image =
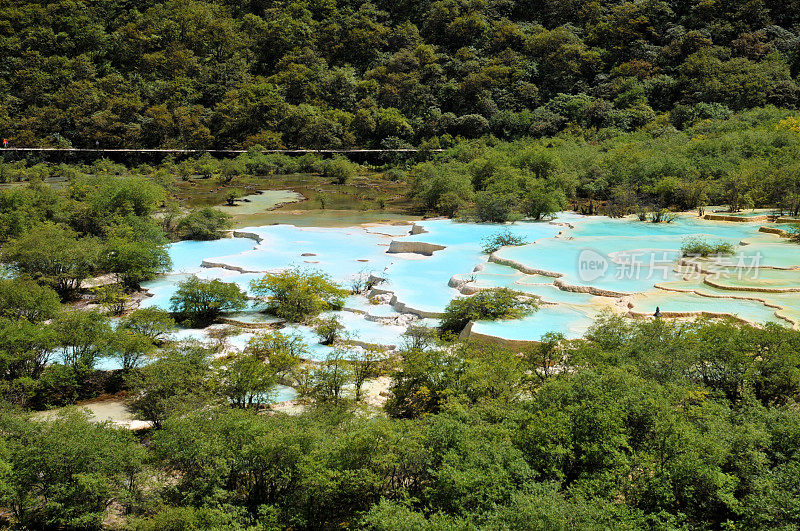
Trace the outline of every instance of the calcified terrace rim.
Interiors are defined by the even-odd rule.
[[[431,257],[434,252],[446,249],[446,246],[423,242],[396,240],[392,239],[386,252],[395,254],[402,253],[418,254]],[[442,312],[432,312],[414,308],[400,301],[394,291],[374,288],[366,295],[370,298],[379,295],[387,294],[392,296],[389,304],[400,313],[407,313],[415,315],[421,318],[438,318],[442,317]],[[257,269],[249,269],[204,259],[201,263],[202,268],[219,268],[245,274],[252,273],[256,274],[279,270],[286,268]],[[260,244],[264,241],[263,237],[254,232],[243,230],[229,230],[230,237],[251,239]],[[408,225],[410,236],[424,234],[428,232],[423,226],[413,222],[406,223],[394,223],[390,225],[401,226]],[[384,225],[379,223],[370,222],[354,226],[374,234],[394,238],[396,235],[378,231],[369,231],[368,228]],[[308,227],[296,227],[301,231]],[[382,277],[373,277],[383,281]]]
[[[735,287],[716,284],[707,277],[712,273],[702,266],[703,282],[712,287],[731,291],[731,295],[711,294],[693,289],[683,289],[655,284],[652,288],[672,292],[692,293],[703,298],[733,299],[758,302],[769,308],[776,309],[774,316],[796,327],[800,322],[784,313],[788,309],[765,298],[733,293],[738,292],[784,293],[800,291],[800,288],[765,288],[746,286]],[[537,275],[553,279],[552,286],[566,292],[586,293],[595,296],[617,299],[621,302],[641,292],[624,292],[605,289],[593,286],[573,285],[565,282],[563,273],[534,268],[520,262],[491,253],[486,261],[508,267],[527,275]],[[435,252],[447,249],[447,245],[416,240],[402,240],[403,236],[378,230],[385,223],[372,222],[352,226],[392,239],[388,245],[387,253],[411,253],[431,257]],[[392,289],[374,288],[367,296],[386,294],[391,295],[390,305],[399,313],[409,313],[424,318],[439,318],[441,313],[422,310],[405,304]],[[750,320],[733,313],[702,310],[662,311],[663,317],[678,318],[703,316],[714,317],[728,317],[745,323],[759,325],[757,321]],[[464,274],[456,274],[451,277],[448,285],[466,296],[494,287],[490,286],[470,286],[470,281],[459,277]],[[277,268],[258,270],[245,268],[210,260],[202,260],[202,268],[221,268],[242,273],[261,273],[283,269]],[[464,331],[465,335],[478,339],[484,337],[508,344],[523,344],[536,343],[536,340],[514,340],[472,332],[470,324]],[[414,222],[395,222],[390,225],[409,225],[408,237],[429,232],[422,224]],[[260,243],[265,239],[257,233],[245,230],[230,231],[231,236],[238,238],[247,238]],[[566,227],[551,238],[563,238],[576,225],[561,221],[552,221],[551,224]],[[786,230],[763,226],[757,231],[781,237],[787,235]],[[632,318],[645,318],[652,314],[634,311],[631,304],[622,314]],[[762,266],[768,269],[797,270],[800,266],[782,267]],[[533,295],[547,305],[557,306],[562,303],[548,301],[540,296]],[[741,223],[738,219],[720,223]],[[749,223],[761,221],[745,218]],[[743,240],[740,245],[751,243]],[[297,227],[300,231],[306,227]],[[535,245],[535,241],[526,245]],[[684,263],[679,259],[678,264]]]
[[[774,316],[788,322],[796,327],[800,325],[800,321],[780,312],[787,312],[787,308],[767,299],[751,296],[729,294],[714,294],[706,293],[690,288],[683,289],[670,286],[665,286],[661,284],[656,284],[655,288],[669,292],[690,293],[703,297],[710,298],[731,299],[760,302],[767,307],[776,309]],[[750,324],[758,324],[756,321],[744,320]],[[732,317],[733,314],[726,314]],[[638,312],[628,312],[631,313],[640,313]]]

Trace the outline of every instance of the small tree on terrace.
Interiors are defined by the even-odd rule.
[[[277,384],[293,375],[302,362],[301,356],[307,355],[307,349],[299,336],[282,334],[278,331],[268,331],[253,337],[249,342],[244,352],[220,359],[217,380],[220,391],[236,406],[244,408],[270,399]]]
[[[531,387],[535,388],[541,385],[547,380],[557,374],[560,365],[564,363],[567,357],[567,348],[565,342],[565,336],[560,333],[548,332],[542,336],[540,342],[530,347],[523,352],[523,359],[529,369],[527,380],[531,383]]]
[[[277,316],[293,322],[298,322],[310,317],[313,317],[324,311],[341,309],[348,291],[333,282],[329,276],[317,271],[308,271],[300,269],[294,269],[268,274],[261,279],[252,281],[250,286],[253,293],[266,299],[268,303],[267,311]]]
[[[108,319],[100,313],[88,311],[76,311],[64,311],[54,320],[53,325],[56,335],[58,345],[64,365],[68,366],[77,372],[93,370],[97,359],[103,355],[112,331]]]
[[[504,229],[492,235],[488,236],[481,240],[482,247],[482,251],[487,254],[493,253],[505,246],[518,246],[528,243],[524,236],[514,235],[509,228],[504,228]]]
[[[125,291],[123,287],[118,284],[108,284],[110,285],[101,286],[93,290],[95,294],[95,302],[104,307],[108,313],[115,316],[119,316],[125,312],[127,305],[130,300],[130,296]]]
[[[267,361],[275,372],[283,376],[297,367],[303,358],[308,357],[309,351],[301,336],[297,334],[285,334],[279,331],[266,331],[251,338],[248,343],[246,351],[256,356],[263,361]]]
[[[234,206],[236,200],[244,195],[243,190],[237,188],[233,188],[225,191],[225,198],[227,206]]]
[[[729,242],[722,241],[712,242],[702,237],[694,236],[683,240],[681,248],[682,255],[688,257],[692,256],[697,257],[720,256],[734,254],[735,250],[734,246]]]
[[[116,274],[120,282],[126,287],[132,289],[137,289],[141,282],[153,279],[159,274],[169,271],[172,265],[166,246],[167,240],[159,226],[152,224],[139,226],[141,227],[118,227],[112,230],[104,251],[103,265],[105,269]]]
[[[224,312],[238,311],[244,309],[247,304],[247,295],[235,284],[222,282],[218,280],[201,280],[194,275],[179,283],[177,292],[170,299],[172,312],[179,321],[198,327],[208,326]]]
[[[316,320],[314,324],[314,330],[320,339],[320,343],[324,345],[332,345],[340,338],[345,328],[344,326],[336,316],[330,316],[332,317]]]
[[[492,320],[521,317],[534,311],[538,308],[537,300],[527,297],[521,297],[519,293],[506,288],[481,291],[469,297],[459,297],[452,300],[446,308],[440,323],[440,330],[445,334],[459,334],[470,320]]]
[[[352,382],[352,374],[348,366],[348,361],[343,350],[337,349],[327,355],[325,360],[311,371],[308,388],[301,389],[301,393],[319,402],[328,402],[333,403],[341,401],[344,397],[345,387]]]
[[[155,351],[155,346],[148,336],[136,333],[129,329],[121,327],[119,327],[110,335],[107,343],[108,355],[115,358],[119,361],[123,371],[129,371],[138,367]]]

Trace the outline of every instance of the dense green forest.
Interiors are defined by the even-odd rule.
[[[5,406],[0,414],[0,501],[18,523],[28,528],[229,529],[267,530],[352,528],[381,530],[558,529],[795,529],[800,523],[800,414],[795,403],[800,389],[800,333],[778,326],[758,328],[725,322],[629,321],[606,315],[579,341],[566,341],[552,334],[520,354],[490,345],[439,343],[433,336],[411,332],[396,359],[368,366],[391,377],[392,397],[377,417],[341,389],[357,380],[371,361],[329,358],[309,374],[290,360],[303,349],[278,333],[262,333],[243,354],[211,364],[212,351],[191,345],[165,346],[152,364],[127,372],[127,380],[139,393],[131,406],[157,427],[142,434],[88,421],[81,413],[65,411],[46,423]],[[245,396],[272,384],[279,373],[305,379],[315,405],[299,415],[255,414]],[[51,378],[52,394],[68,384]]]
[[[8,0],[0,8],[0,130],[15,146],[134,147],[319,147],[438,145],[452,136],[477,137],[490,133],[501,139],[551,135],[563,131],[630,131],[654,123],[682,128],[698,120],[763,105],[797,108],[800,70],[800,4],[793,0],[598,1],[594,0],[541,1],[467,0],[353,2],[344,0],[209,2],[179,0],[163,2],[143,0],[30,2]]]
[[[0,272],[0,500],[9,525],[34,529],[376,529],[793,529],[800,525],[800,332],[775,325],[757,327],[722,321],[632,321],[606,315],[579,341],[548,334],[539,345],[511,351],[491,345],[455,342],[412,326],[395,356],[340,350],[316,365],[301,363],[308,347],[293,336],[271,331],[258,333],[241,353],[223,355],[224,333],[207,346],[166,340],[178,321],[207,323],[225,310],[240,308],[245,297],[234,284],[190,278],[181,284],[170,309],[129,310],[138,283],[170,267],[164,253],[169,239],[218,237],[229,221],[215,209],[189,209],[174,200],[175,187],[186,179],[232,189],[242,175],[258,176],[268,186],[275,173],[309,171],[336,183],[378,172],[340,159],[265,155],[254,151],[233,159],[200,158],[129,167],[102,160],[87,165],[3,163],[0,168],[12,183],[0,191],[0,255],[7,268]],[[410,208],[435,212],[456,182],[465,193],[454,215],[479,215],[484,195],[513,194],[497,201],[513,219],[536,197],[558,202],[593,201],[619,209],[619,189],[631,190],[630,210],[663,196],[663,205],[692,207],[730,197],[730,178],[755,202],[790,209],[798,139],[795,120],[790,112],[767,107],[704,122],[660,137],[641,130],[591,142],[568,134],[536,141],[504,142],[489,138],[461,142],[431,160],[381,170],[405,184]],[[272,296],[273,311],[297,322],[340,304],[344,291],[322,278],[304,278],[290,272],[258,280],[254,287]],[[36,411],[121,392],[136,417],[152,421],[153,428],[139,433],[90,421],[79,411],[64,410],[45,422]],[[467,318],[528,311],[502,290],[450,305],[440,330],[457,333]],[[301,414],[289,415],[256,406],[279,383],[293,385],[308,404]],[[367,405],[359,393],[366,378],[389,377],[391,393],[382,409]],[[335,341],[337,322],[318,322],[319,337]],[[85,283],[104,273],[117,283],[89,289]],[[103,358],[119,359],[122,370],[99,370]],[[709,197],[681,195],[697,187]],[[97,306],[77,310],[74,299]],[[124,314],[113,326],[109,316]]]
[[[590,139],[578,134],[563,133],[558,136],[509,142],[489,138],[460,142],[431,161],[420,163],[410,169],[408,180],[411,193],[421,211],[488,221],[504,221],[525,218],[540,219],[568,207],[584,212],[620,216],[635,213],[652,216],[652,212],[701,209],[711,205],[724,206],[733,211],[756,207],[772,208],[777,213],[797,215],[800,208],[800,120],[788,111],[762,107],[723,118],[702,120],[682,131],[674,131],[667,123],[654,123],[637,132],[602,135]]]
[[[348,350],[339,321],[317,315],[342,306],[345,295],[366,288],[335,285],[327,275],[291,270],[254,280],[250,290],[287,321],[313,324],[321,342],[339,347],[320,363],[305,363],[309,349],[298,336],[259,330],[240,353],[225,349],[228,329],[215,330],[206,344],[168,339],[178,325],[204,326],[247,305],[247,296],[236,284],[187,276],[166,308],[135,309],[141,283],[170,270],[169,242],[218,239],[233,221],[216,206],[257,190],[286,188],[281,177],[308,174],[311,205],[494,222],[546,219],[563,209],[665,222],[677,210],[769,208],[780,214],[800,216],[800,3],[796,0],[588,0],[288,1],[8,0],[0,5],[0,133],[12,146],[81,147],[247,148],[236,158],[197,157],[122,164],[104,158],[76,163],[8,154],[0,162],[0,525],[25,529],[237,530],[316,529],[426,530],[635,529],[798,529],[800,523],[800,331],[774,325],[752,326],[725,320],[630,320],[603,314],[579,341],[548,333],[540,343],[514,349],[453,339],[470,319],[518,316],[536,311],[537,302],[501,288],[451,302],[437,328],[410,327],[391,357],[373,346]],[[341,157],[266,155],[261,148],[407,147],[420,147],[419,153],[360,164]],[[72,405],[114,394],[151,427],[137,432],[96,422]],[[290,416],[264,404],[280,384],[296,388],[304,406]],[[370,405],[361,391],[367,381],[380,377],[390,382],[383,406]],[[500,232],[485,247],[515,242]],[[112,357],[122,369],[101,370]]]
[[[388,206],[394,211],[498,222],[527,218],[540,220],[568,207],[589,214],[652,216],[658,212],[703,209],[711,205],[734,211],[757,207],[773,209],[776,214],[800,216],[800,117],[796,112],[769,106],[699,120],[679,131],[661,119],[635,132],[607,131],[589,138],[572,130],[553,136],[506,141],[491,136],[453,140],[449,148],[437,153],[422,151],[416,158],[388,159],[377,165],[360,165],[343,158],[324,158],[310,153],[300,157],[261,153],[257,146],[234,158],[215,158],[208,155],[176,161],[170,158],[156,164],[124,165],[101,159],[91,164],[43,163],[36,160],[0,161],[0,182],[18,185],[0,192],[0,241],[16,236],[40,220],[66,222],[78,231],[97,235],[100,227],[85,227],[70,210],[83,201],[97,201],[97,193],[87,194],[87,187],[98,186],[115,195],[114,187],[129,186],[134,193],[148,196],[137,208],[160,212],[163,228],[173,237],[206,239],[226,223],[222,219],[202,220],[200,213],[181,221],[181,204],[176,200],[180,186],[207,182],[217,190],[219,201],[232,200],[242,194],[241,179],[249,179],[250,188],[281,186],[275,177],[283,174],[308,173],[318,175],[327,183],[344,186],[358,177],[367,187],[381,179],[394,183],[393,197],[362,198],[359,209],[383,209]],[[57,200],[58,193],[35,184],[43,182],[67,183],[67,200]],[[99,225],[107,225],[123,214],[100,213]],[[103,208],[126,209],[131,207],[107,203]],[[97,205],[81,206],[92,213]],[[119,201],[135,200],[118,194]]]

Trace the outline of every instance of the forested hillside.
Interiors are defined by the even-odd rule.
[[[318,147],[436,145],[444,135],[474,137],[489,133],[505,138],[552,135],[566,129],[591,133],[605,129],[631,131],[652,122],[669,123],[679,129],[700,119],[724,116],[730,112],[767,104],[794,109],[800,96],[800,3],[796,0],[599,1],[595,0],[527,1],[491,0],[388,1],[317,0],[277,2],[266,0],[241,1],[145,0],[29,2],[9,0],[0,9],[0,132],[16,146],[187,147]]]
[[[0,134],[12,147],[195,148],[197,157],[107,159],[108,153],[0,153],[0,529],[247,530],[357,529],[378,531],[800,529],[800,332],[790,298],[797,293],[800,187],[800,0],[374,0],[167,0],[1,1],[0,6]],[[787,261],[764,264],[764,282],[697,289],[665,288],[668,298],[649,297],[657,286],[617,293],[587,285],[556,284],[557,277],[501,269],[512,257],[485,265],[486,254],[524,242],[544,226],[554,237],[530,238],[535,254],[558,254],[559,267],[573,267],[567,246],[583,245],[564,226],[528,223],[529,234],[489,223],[548,220],[561,211],[638,218],[598,236],[614,263],[643,239],[652,258],[708,209],[734,213],[756,208],[752,234],[766,218],[787,221],[753,244],[734,230],[714,242],[705,219],[674,251],[682,263],[698,258],[703,279],[715,275],[739,241],[757,257],[768,246]],[[413,153],[372,153],[369,160],[264,152],[262,148],[408,147],[421,148]],[[547,329],[525,328],[526,343],[481,334],[468,323],[537,316]],[[432,222],[464,231],[451,240],[399,239],[418,230],[400,224],[429,214],[454,218]],[[401,289],[436,298],[447,293],[440,313],[412,310]],[[421,245],[414,277],[395,262],[413,263],[391,248],[395,242]],[[211,148],[246,148],[235,157],[214,158]],[[459,261],[458,275],[438,277],[446,260]],[[232,228],[245,228],[244,239],[222,239]],[[627,225],[638,235],[617,246]]]

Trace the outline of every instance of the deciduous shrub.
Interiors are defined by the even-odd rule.
[[[507,318],[517,318],[534,311],[538,308],[538,304],[533,298],[524,298],[518,293],[506,288],[481,291],[469,297],[459,297],[452,300],[446,308],[440,323],[440,329],[443,333],[457,334],[465,327],[470,320],[493,320]]]
[[[701,257],[730,255],[734,254],[734,247],[731,243],[722,241],[715,242],[711,242],[701,237],[691,237],[684,240],[681,247],[682,256],[697,256]]]
[[[170,299],[172,312],[178,320],[192,326],[201,327],[209,325],[224,312],[243,310],[247,304],[246,294],[234,283],[227,283],[217,280],[204,280],[192,276],[179,283],[177,291]]]
[[[180,220],[177,225],[177,230],[180,236],[185,239],[196,240],[211,240],[218,239],[222,236],[221,231],[229,228],[231,224],[229,215],[212,208],[203,208],[192,212]]]
[[[331,316],[331,317],[317,320],[314,325],[314,329],[320,340],[323,345],[333,345],[340,336],[345,327],[344,327],[336,316]]]
[[[509,229],[505,229],[485,238],[481,241],[482,245],[482,251],[486,254],[490,254],[505,246],[515,246],[527,244],[527,240],[522,236],[514,235]]]
[[[271,273],[258,280],[251,281],[251,289],[253,293],[265,298],[268,304],[267,311],[277,316],[293,322],[298,322],[328,310],[338,310],[343,306],[347,291],[332,281],[328,275],[317,271],[310,271],[299,269],[293,269],[275,273]]]

